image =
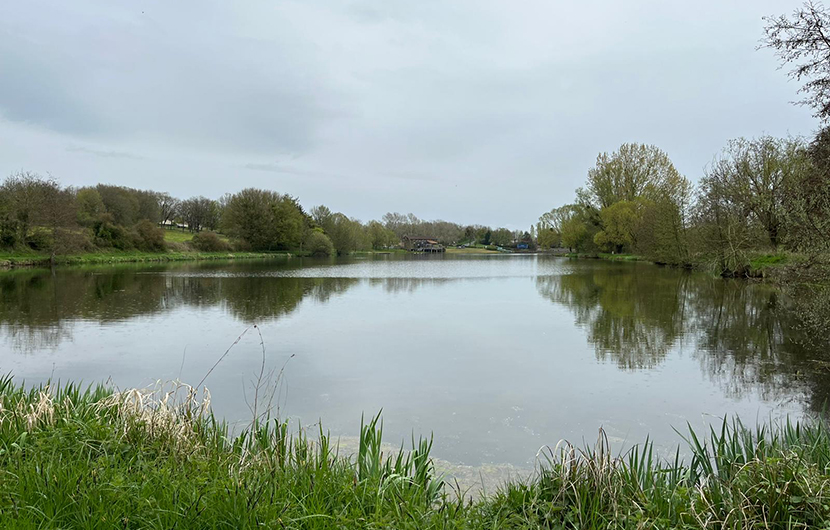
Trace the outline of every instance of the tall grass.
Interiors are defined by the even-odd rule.
[[[747,428],[734,418],[700,434],[689,427],[681,436],[687,448],[667,460],[658,457],[650,440],[623,454],[613,454],[604,433],[594,447],[578,448],[566,443],[542,452],[537,473],[525,480],[506,483],[494,494],[474,499],[457,494],[436,476],[430,457],[431,439],[412,440],[411,450],[384,451],[382,420],[377,416],[362,421],[357,454],[344,454],[322,427],[315,434],[263,416],[237,436],[211,413],[209,393],[181,384],[161,385],[151,389],[117,392],[107,388],[57,384],[28,389],[0,377],[0,528],[714,528],[830,528],[830,430],[820,421],[776,423]]]

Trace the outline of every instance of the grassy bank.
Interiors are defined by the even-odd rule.
[[[264,258],[283,255],[296,254],[289,252],[200,252],[196,251],[182,252],[175,252],[171,251],[163,252],[115,251],[56,256],[54,264],[61,265],[102,264],[140,262],[192,261],[198,260],[233,259],[245,259]],[[49,255],[35,252],[24,252],[4,253],[0,252],[0,268],[33,267],[40,267],[49,266],[51,262]]]
[[[646,258],[641,256],[630,254],[593,253],[567,253],[562,255],[566,257],[585,259],[599,259],[611,261],[651,261]]]
[[[0,380],[0,525],[4,528],[671,528],[827,528],[830,520],[830,433],[823,423],[773,425],[751,430],[730,422],[703,437],[692,432],[687,436],[690,459],[658,460],[648,442],[620,457],[612,456],[602,438],[596,448],[581,450],[565,445],[550,451],[536,474],[525,481],[505,484],[499,491],[475,500],[463,496],[435,475],[429,455],[432,443],[421,439],[411,450],[385,456],[381,448],[382,425],[376,418],[362,425],[357,455],[338,454],[337,445],[321,430],[312,439],[301,431],[291,435],[286,424],[266,421],[234,437],[211,415],[207,400],[188,387],[115,393],[101,387],[85,391],[71,385],[25,390],[6,379]]]

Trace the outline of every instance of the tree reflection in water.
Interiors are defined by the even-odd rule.
[[[25,352],[57,347],[63,341],[72,337],[72,321],[83,320],[104,323],[157,314],[183,307],[200,309],[220,307],[242,322],[251,323],[277,319],[293,312],[305,298],[325,303],[332,297],[343,293],[360,280],[345,278],[312,278],[218,275],[190,275],[160,274],[161,270],[131,268],[127,267],[102,273],[98,270],[67,269],[61,271],[59,279],[48,271],[17,271],[0,276],[0,334],[8,339],[12,349]]]
[[[631,266],[624,264],[576,269],[566,274],[536,277],[537,291],[545,298],[567,307],[574,313],[576,323],[587,331],[587,341],[593,346],[599,361],[613,361],[619,368],[628,370],[651,369],[660,366],[672,351],[687,351],[698,360],[703,371],[719,384],[727,394],[738,397],[747,392],[758,392],[763,399],[772,400],[805,397],[814,411],[822,411],[830,393],[830,373],[826,359],[828,334],[820,332],[826,326],[828,313],[821,314],[821,309],[829,304],[830,290],[781,290],[773,286],[736,280],[729,280],[648,265]]]

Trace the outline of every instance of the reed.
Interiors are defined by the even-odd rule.
[[[29,389],[0,377],[0,528],[552,528],[830,528],[830,432],[823,421],[769,423],[749,428],[736,419],[726,420],[702,434],[689,427],[680,435],[683,445],[669,460],[658,457],[651,440],[617,455],[601,430],[596,446],[579,448],[565,442],[540,452],[538,469],[532,477],[507,483],[491,495],[463,496],[436,475],[430,456],[432,439],[412,440],[411,447],[389,452],[382,443],[384,425],[379,415],[362,420],[357,455],[344,454],[323,428],[313,433],[261,415],[243,432],[233,435],[226,424],[212,416],[209,393],[180,383],[159,384],[149,389],[117,392],[106,387],[53,384]]]

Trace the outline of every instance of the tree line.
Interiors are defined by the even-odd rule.
[[[763,137],[732,139],[707,167],[696,186],[678,172],[665,152],[655,146],[627,142],[613,153],[601,153],[588,173],[585,185],[576,191],[576,202],[555,208],[539,217],[536,229],[540,248],[560,247],[579,252],[635,252],[658,262],[682,265],[708,263],[724,275],[747,275],[753,253],[788,251],[803,253],[812,261],[830,251],[830,127],[823,127],[812,139]],[[796,62],[790,76],[806,82],[800,91],[808,96],[800,103],[812,107],[816,116],[826,122],[830,117],[830,39],[823,28],[830,27],[830,16],[820,3],[807,2],[792,15],[766,19],[767,25],[761,46],[775,49],[783,65]]]
[[[62,187],[56,179],[26,172],[10,175],[0,186],[0,248],[8,251],[29,250],[48,252],[52,255],[108,249],[160,252],[170,250],[231,251],[266,251],[297,250],[316,255],[347,254],[355,251],[397,248],[403,235],[432,237],[446,245],[473,244],[508,246],[522,240],[530,241],[530,234],[479,225],[466,226],[446,221],[424,221],[412,214],[388,213],[381,219],[365,223],[322,205],[305,210],[296,197],[270,190],[251,188],[227,194],[216,200],[200,196],[180,200],[168,193],[104,184],[80,188]],[[195,235],[186,244],[166,240],[164,229],[190,231]]]
[[[585,185],[577,190],[575,202],[554,209],[542,215],[537,223],[538,243],[543,248],[560,247],[579,252],[637,253],[658,262],[682,265],[710,262],[723,273],[745,274],[753,253],[786,250],[818,257],[830,250],[830,129],[824,129],[810,142],[797,138],[775,138],[770,136],[732,140],[705,170],[696,187],[676,170],[666,153],[653,145],[625,144],[613,153],[602,153],[589,171]]]

